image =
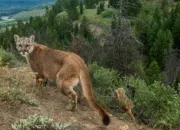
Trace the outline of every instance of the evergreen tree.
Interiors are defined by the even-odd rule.
[[[160,16],[162,16],[160,11],[158,7],[156,7],[153,15],[153,20],[152,25],[154,21],[155,22],[160,26],[161,26],[161,21],[162,17]]]
[[[100,2],[99,6],[102,13],[103,10],[104,12],[104,5],[105,3],[104,2]]]
[[[97,15],[101,14],[101,10],[99,5],[97,8]]]
[[[96,0],[84,0],[85,7],[88,9],[90,9],[95,8]]]
[[[147,80],[148,83],[151,84],[156,80],[157,81],[159,81],[161,79],[160,68],[157,62],[158,61],[153,60],[150,64],[146,72]]]
[[[83,2],[81,0],[80,2],[80,14],[82,15],[84,12]]]
[[[78,20],[79,18],[79,12],[77,8],[78,4],[78,0],[69,0],[66,6],[67,12],[69,16],[72,20]]]
[[[79,30],[78,23],[75,23],[74,28],[74,35],[76,36],[78,34]]]
[[[121,8],[123,7],[122,11],[123,9],[123,14],[125,15],[132,16],[136,16],[140,11],[142,7],[142,5],[140,1],[141,0],[109,0],[109,4],[113,7],[116,8]]]
[[[147,34],[148,40],[147,38],[148,42],[147,48],[149,49],[148,51],[149,53],[149,51],[153,45],[154,42],[156,38],[158,31],[160,27],[159,26],[156,22],[152,22],[152,24],[147,32]]]
[[[50,7],[46,6],[46,11],[45,15],[47,16],[49,12],[49,8]]]
[[[174,48],[180,49],[180,14],[178,14],[176,18],[172,29],[174,40]]]
[[[146,55],[149,49],[148,46],[148,38],[147,34],[150,29],[151,31],[151,28],[149,28],[151,24],[151,16],[146,14],[145,11],[141,11],[141,12],[138,17],[138,18],[135,22],[135,26],[136,32],[135,32],[137,37],[139,38],[142,43],[144,43],[145,47],[144,45],[145,49],[145,53]]]
[[[151,61],[156,60],[162,71],[164,68],[164,64],[167,56],[169,52],[172,47],[173,40],[171,31],[169,30],[164,30],[164,31],[160,29],[157,34],[157,37],[150,50],[150,57]]]
[[[112,30],[117,28],[117,20],[115,15],[113,13],[111,24],[111,28]]]
[[[89,29],[89,23],[87,18],[85,17],[87,16],[83,16],[82,23],[81,21],[80,28],[80,34],[85,38],[89,40],[91,40],[92,37]]]

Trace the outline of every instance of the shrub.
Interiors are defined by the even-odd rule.
[[[128,83],[135,88],[135,96],[133,100],[135,105],[134,110],[139,119],[144,122],[144,123],[153,125],[156,127],[163,127],[161,128],[168,127],[174,127],[180,123],[179,116],[180,118],[180,95],[178,95],[174,89],[169,86],[166,86],[164,85],[160,82],[154,82],[153,84],[149,85],[146,84],[144,80],[136,79],[134,77],[130,77],[125,80],[124,81],[124,82]]]
[[[17,65],[17,61],[18,61],[13,54],[10,53],[5,51],[4,49],[0,48],[0,66],[4,66],[9,65],[7,66],[11,67],[15,65]]]
[[[93,83],[93,88],[97,90],[100,89],[99,91],[102,95],[103,92],[103,94],[107,94],[109,90],[116,88],[119,86],[119,78],[118,78],[119,76],[117,72],[117,71],[104,68],[100,66],[95,62],[96,63],[89,64],[88,67],[91,77],[92,85]]]
[[[134,106],[133,110],[138,120],[146,124],[153,125],[151,126],[167,129],[171,129],[172,127],[176,127],[180,122],[179,118],[180,116],[180,97],[174,89],[169,86],[166,86],[160,82],[153,82],[155,83],[148,85],[144,80],[133,78],[135,77],[127,77],[120,79],[118,74],[117,71],[104,68],[95,63],[88,65],[89,70],[91,78],[93,90],[97,101],[105,107],[109,109],[116,114],[117,114],[121,111],[118,103],[115,99],[113,90],[120,87],[123,87],[126,91],[128,97],[133,101],[134,105]],[[130,95],[133,94],[133,96]]]
[[[104,68],[100,66],[96,63],[91,63],[93,64],[89,64],[88,67],[90,73],[92,84],[92,85],[94,92],[96,98],[98,102],[104,106],[104,107],[109,108],[109,106],[113,106],[116,107],[118,105],[117,102],[116,103],[114,99],[115,99],[114,90],[119,87],[121,86],[121,82],[119,80],[119,76],[117,72],[117,71]]]
[[[17,87],[13,88],[0,88],[0,98],[3,100],[5,100],[11,103],[15,103],[16,101],[20,101],[20,102],[28,104],[34,106],[38,106],[39,104],[39,102],[37,100],[30,97],[23,91],[19,88]]]
[[[101,15],[103,18],[112,18],[112,17],[114,13],[112,10],[106,10],[102,12]]]
[[[70,124],[71,123],[53,123],[53,120],[47,117],[48,116],[36,115],[31,115],[26,119],[22,119],[18,121],[17,121],[13,124],[12,125],[13,130],[65,130],[69,128]]]

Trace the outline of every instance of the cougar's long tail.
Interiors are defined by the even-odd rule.
[[[96,102],[93,95],[92,91],[90,78],[88,70],[86,66],[85,66],[83,70],[80,70],[80,80],[81,84],[84,94],[84,95],[88,101],[89,105],[93,107],[91,108],[93,108],[99,113],[102,118],[102,121],[104,125],[108,125],[110,122],[110,118],[106,111],[103,107],[96,103]]]

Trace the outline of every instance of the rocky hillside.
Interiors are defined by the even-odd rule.
[[[115,117],[110,114],[111,118],[111,124],[107,127],[103,126],[98,115],[85,103],[78,104],[77,111],[73,112],[67,111],[65,106],[67,105],[68,99],[60,93],[58,89],[55,84],[51,83],[46,87],[39,87],[35,85],[35,78],[29,67],[25,66],[24,67],[14,68],[10,68],[12,69],[6,67],[0,68],[0,106],[0,130],[12,130],[11,125],[17,120],[25,118],[30,115],[37,114],[45,115],[51,118],[57,122],[69,122],[74,125],[79,127],[77,129],[88,130],[153,130],[153,129],[133,123],[129,119],[129,121],[123,120],[125,119],[120,120],[116,117]],[[22,91],[25,95],[37,101],[37,104],[33,103],[33,101],[29,102],[28,98],[17,98],[18,95],[21,95]],[[18,92],[20,93],[16,95],[17,89],[23,90]],[[9,90],[13,90],[16,89],[16,91],[9,92]]]

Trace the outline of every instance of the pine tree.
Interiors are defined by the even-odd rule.
[[[148,83],[151,84],[156,80],[157,81],[159,81],[161,78],[160,72],[160,68],[157,62],[158,61],[153,60],[150,64],[146,72],[147,80]]]
[[[100,11],[103,12],[104,10],[104,5],[105,3],[104,2],[100,2],[99,7],[100,7]]]
[[[164,64],[166,59],[169,52],[172,47],[173,40],[171,31],[169,30],[162,30],[160,29],[157,34],[157,37],[150,50],[150,57],[151,61],[156,60],[161,69],[164,69]]]
[[[81,0],[80,2],[80,14],[82,15],[84,12],[83,2]]]
[[[97,8],[97,15],[101,14],[101,10],[99,5]]]
[[[90,9],[95,8],[96,0],[84,0],[85,7],[88,9]]]
[[[137,37],[141,40],[142,44],[143,42],[145,46],[145,50],[147,53],[148,48],[146,47],[148,47],[147,43],[148,45],[148,38],[147,36],[148,30],[152,29],[150,28],[149,28],[151,24],[150,22],[151,18],[151,17],[144,12],[146,11],[141,11],[141,12],[138,17],[138,20],[135,21],[135,28],[136,32],[135,32]]]
[[[115,8],[119,8],[123,7],[123,14],[125,15],[132,16],[136,16],[140,11],[142,7],[142,5],[140,1],[141,0],[109,0],[109,4],[113,7]]]
[[[46,6],[46,11],[45,15],[47,16],[49,12],[49,8],[50,7]]]
[[[180,14],[178,14],[176,18],[172,29],[174,40],[174,48],[180,49]]]
[[[77,8],[78,4],[78,0],[69,0],[66,7],[67,11],[68,14],[72,21],[73,20],[78,20],[79,18],[79,12]]]
[[[117,20],[115,15],[113,13],[111,24],[111,29],[113,30],[117,28]]]
[[[83,16],[82,23],[81,21],[80,28],[80,34],[85,38],[89,40],[92,38],[89,28],[89,24],[88,20],[86,16]]]
[[[74,28],[74,35],[76,36],[78,34],[79,30],[78,23],[75,23]]]

